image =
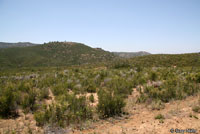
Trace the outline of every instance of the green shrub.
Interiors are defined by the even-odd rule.
[[[94,97],[92,93],[89,98],[90,102],[94,103],[95,99],[94,101]]]
[[[122,109],[125,105],[125,102],[123,98],[118,95],[114,95],[113,92],[109,91],[106,91],[103,89],[98,92],[98,96],[99,102],[97,106],[97,109],[99,113],[101,118],[105,118],[110,117],[117,115],[120,115],[122,113]]]
[[[60,83],[56,85],[51,88],[52,91],[55,96],[61,95],[66,93],[67,92],[67,88],[65,87],[63,83]]]
[[[57,104],[52,104],[48,106],[50,107],[46,107],[41,111],[35,113],[35,117],[37,124],[37,125],[41,126],[46,124],[50,124],[54,126],[64,127],[67,125],[74,123],[79,123],[88,119],[91,119],[92,117],[92,112],[89,106],[87,105],[85,97],[80,97],[78,98],[74,95],[65,95],[67,96],[58,97],[58,101]]]
[[[157,121],[158,119],[160,123],[164,123],[164,121],[165,117],[161,114],[157,114],[159,115],[155,116],[155,118]]]
[[[136,66],[136,71],[139,72],[143,71],[143,68],[140,66]]]
[[[150,76],[150,80],[155,81],[157,80],[158,76],[155,72],[151,72]]]
[[[110,89],[112,89],[114,92],[114,94],[117,94],[125,98],[132,93],[133,84],[132,83],[127,81],[127,80],[120,78],[116,78],[112,80],[107,83],[106,86],[107,87]]]
[[[113,63],[112,68],[117,69],[123,68],[127,68],[131,67],[131,66],[128,60],[120,60],[118,61]]]
[[[86,91],[89,93],[96,93],[96,88],[94,84],[90,84],[86,87]]]
[[[148,97],[146,94],[142,93],[138,99],[137,100],[138,103],[142,103],[146,102],[146,101]]]
[[[76,96],[72,95],[70,97],[69,95],[67,101],[69,105],[68,104],[68,108],[69,112],[68,110],[69,115],[68,113],[67,120],[73,122],[75,122],[73,121],[79,122],[92,118],[92,113],[91,108],[87,105],[86,98],[87,97],[83,96],[78,98]]]
[[[152,99],[155,100],[161,100],[163,102],[168,102],[173,99],[183,99],[187,96],[193,95],[198,92],[200,88],[199,88],[198,84],[197,84],[193,82],[188,82],[185,80],[181,80],[180,78],[172,77],[174,78],[169,77],[171,78],[166,79],[160,87],[148,86],[147,85],[144,89],[144,92],[147,97]]]
[[[43,110],[44,111],[38,111],[34,113],[34,117],[36,121],[36,125],[40,126],[44,126],[46,124],[51,124],[49,125],[64,127],[65,123],[65,115],[64,113],[66,109],[67,108],[62,105],[53,104],[49,105],[49,107],[45,106]]]
[[[102,80],[106,77],[108,76],[108,71],[106,70],[103,70],[99,73],[100,77],[101,81]]]
[[[16,116],[17,114],[17,109],[16,100],[17,102],[16,97],[17,99],[16,94],[16,93],[13,87],[12,86],[8,86],[8,87],[3,88],[5,89],[0,89],[0,115],[2,118],[6,118],[12,116]]]
[[[31,111],[29,110],[33,111],[37,109],[37,105],[35,103],[37,94],[35,90],[33,89],[32,89],[26,94],[24,94],[21,104],[23,109],[27,112]]]
[[[200,83],[200,73],[197,73],[195,77],[195,81],[198,83]]]
[[[29,83],[21,82],[18,87],[18,90],[24,92],[28,92],[30,89],[30,84]]]
[[[44,99],[48,99],[49,95],[49,91],[48,88],[42,88],[44,89],[40,89],[39,98],[40,100]]]
[[[36,121],[36,125],[39,126],[44,126],[47,121],[45,119],[45,113],[43,112],[35,112],[34,114],[34,118]]]
[[[161,114],[159,114],[155,116],[155,120],[156,119],[162,120],[166,118]]]

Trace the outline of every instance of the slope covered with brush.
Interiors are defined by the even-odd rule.
[[[140,57],[136,57],[131,59],[131,63],[132,63],[136,65],[140,65],[148,67],[150,66],[151,67],[155,66],[159,67],[165,67],[176,66],[180,67],[191,66],[200,66],[200,54],[198,53],[190,53],[186,54],[160,54],[144,56]]]
[[[200,53],[189,53],[187,54],[162,54],[148,55],[144,56],[136,57],[129,59],[123,59],[117,60],[114,62],[109,64],[110,67],[113,68],[124,68],[137,66],[138,67],[171,67],[175,66],[180,67],[199,67],[200,65]]]
[[[115,57],[114,55],[101,49],[95,49],[80,43],[68,42],[49,42],[51,43],[46,43],[42,45],[33,46],[27,47],[20,47],[6,48],[0,49],[0,66],[3,67],[30,67],[49,66],[59,66],[76,65],[92,63],[96,63],[106,61],[108,61]]]

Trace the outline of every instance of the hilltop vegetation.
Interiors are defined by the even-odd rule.
[[[148,55],[144,56],[136,57],[129,59],[123,59],[117,60],[109,64],[108,63],[108,67],[115,68],[119,68],[136,67],[199,67],[200,65],[200,53],[192,53],[190,54],[162,54]]]
[[[0,49],[0,65],[2,68],[15,67],[29,67],[56,66],[61,66],[76,65],[92,63],[96,63],[106,61],[108,61],[114,58],[114,55],[110,53],[100,49],[96,49],[92,48],[80,43],[66,42],[49,42],[51,43],[46,43],[42,45],[33,46],[27,47],[20,47],[8,48]]]
[[[146,67],[166,67],[177,66],[181,67],[192,66],[200,66],[200,53],[182,54],[157,54],[152,55],[146,52],[130,53],[126,53],[116,52],[112,53],[107,51],[105,51],[99,48],[92,48],[83,44],[79,43],[69,42],[50,42],[42,45],[32,45],[32,44],[28,47],[18,47],[4,48],[0,49],[0,63],[1,69],[11,68],[32,67],[56,67],[63,66],[95,64],[100,64],[114,67],[118,68],[119,67],[141,66]]]

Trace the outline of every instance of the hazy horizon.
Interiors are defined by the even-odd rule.
[[[60,0],[56,1],[52,0],[45,0],[41,1],[37,0],[19,0],[15,1],[9,0],[0,0],[0,15],[1,19],[0,26],[0,42],[22,42],[41,43],[52,41],[66,41],[79,42],[95,48],[99,47],[105,50],[113,52],[132,52],[145,51],[154,54],[161,53],[166,54],[187,53],[200,52],[200,0],[170,0],[166,1],[154,0],[108,0],[110,1],[102,0],[95,1],[91,0],[79,1],[81,0]]]

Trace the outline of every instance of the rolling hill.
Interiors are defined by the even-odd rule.
[[[18,47],[6,48],[0,49],[0,64],[1,68],[12,67],[32,67],[53,66],[59,66],[76,65],[92,63],[96,63],[106,61],[108,61],[116,57],[112,53],[99,49],[95,49],[80,43],[68,42],[50,42],[42,45],[38,45],[26,47]]]
[[[184,66],[200,66],[200,53],[182,54],[151,54],[147,52],[111,52],[105,51],[100,48],[92,48],[81,43],[69,42],[51,42],[42,44],[35,44],[26,42],[20,43],[4,43],[0,42],[0,69],[5,68],[28,67],[56,67],[61,66],[78,65],[94,63],[94,64],[104,62],[104,63],[113,64],[117,67],[139,66],[146,67],[150,67],[155,66],[160,67],[179,66],[183,67]]]
[[[121,58],[113,61],[108,64],[108,67],[113,68],[117,68],[115,69],[121,68],[138,67],[200,67],[200,53],[188,53],[184,54],[153,54],[149,55],[141,56],[130,58]]]
[[[176,66],[180,67],[195,66],[200,66],[200,53],[188,53],[186,54],[160,54],[148,55],[139,57],[131,58],[129,62],[132,64],[137,65],[139,65],[147,67],[151,67],[155,66],[160,67],[165,67]]]

